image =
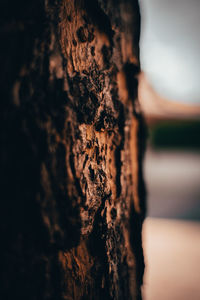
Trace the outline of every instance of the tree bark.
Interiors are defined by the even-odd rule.
[[[141,229],[145,211],[145,190],[142,175],[142,159],[144,150],[145,130],[137,99],[138,75],[140,71],[139,56],[140,15],[137,0],[84,0],[70,0],[54,1],[50,0],[10,1],[3,0],[0,5],[1,59],[1,148],[0,152],[1,206],[0,220],[1,232],[1,282],[0,299],[53,299],[141,299],[140,287],[142,283],[144,265],[141,238]]]

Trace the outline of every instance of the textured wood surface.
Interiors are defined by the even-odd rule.
[[[67,0],[57,1],[21,1],[17,4],[11,0],[12,12],[7,1],[1,1],[2,21],[0,27],[2,44],[1,55],[1,124],[1,174],[2,194],[0,223],[1,229],[1,299],[140,299],[140,289],[144,267],[141,240],[141,227],[145,212],[145,191],[142,176],[142,160],[144,148],[145,132],[137,100],[138,76],[140,71],[139,56],[140,15],[137,1],[96,1]]]

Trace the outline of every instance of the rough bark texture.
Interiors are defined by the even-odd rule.
[[[143,124],[137,101],[137,76],[140,70],[138,54],[139,50],[140,16],[137,0],[98,0],[26,1],[2,0],[0,6],[1,60],[1,148],[0,152],[1,174],[1,211],[0,215],[1,237],[1,281],[0,299],[69,299],[139,299],[144,266],[141,242],[141,228],[144,215],[144,201],[145,193],[141,165],[143,153],[144,135]]]

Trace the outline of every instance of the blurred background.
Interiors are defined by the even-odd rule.
[[[146,182],[148,195],[147,202],[148,209],[143,231],[143,238],[146,266],[143,289],[144,300],[189,300],[200,300],[200,58],[200,37],[199,33],[200,19],[200,0],[140,0],[142,23],[142,28],[140,45],[141,49],[141,61],[142,73],[139,79],[139,99],[148,127],[148,142],[144,165],[144,174]]]

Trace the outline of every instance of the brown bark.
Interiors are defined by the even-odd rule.
[[[139,48],[140,16],[137,0],[115,1],[94,0],[30,1],[2,1],[0,5],[2,21],[0,25],[2,47],[1,52],[1,137],[2,145],[0,150],[2,195],[0,223],[1,229],[1,288],[0,295],[2,299],[141,299],[140,290],[144,267],[141,240],[141,228],[144,215],[144,205],[145,191],[142,176],[142,161],[145,133],[137,99],[137,76],[140,70],[139,61]]]

